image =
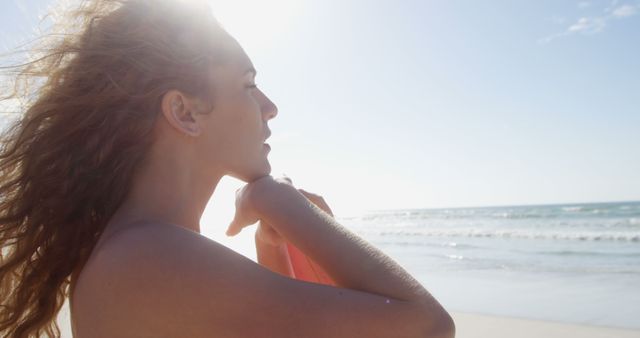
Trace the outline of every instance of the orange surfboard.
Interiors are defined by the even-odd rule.
[[[303,253],[291,243],[287,243],[287,249],[294,274],[295,279],[322,284],[337,286],[330,276],[326,272],[326,271]]]

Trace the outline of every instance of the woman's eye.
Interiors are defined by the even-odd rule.
[[[253,89],[257,88],[257,84],[250,84],[252,85],[248,85],[247,88],[249,88]]]

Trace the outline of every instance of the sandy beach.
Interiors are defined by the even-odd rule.
[[[454,312],[452,314],[456,323],[456,338],[463,338],[579,338],[640,338],[640,330],[628,330],[604,327],[570,324],[553,322],[474,314]],[[72,338],[67,307],[65,306],[60,314],[58,323],[61,327],[62,338]]]
[[[538,338],[542,337],[547,338],[640,338],[640,330],[628,330],[604,327],[582,325],[578,325],[545,321],[473,314],[456,312],[452,314],[456,323],[456,338],[463,338]]]

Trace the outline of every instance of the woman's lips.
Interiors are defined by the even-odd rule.
[[[266,150],[269,151],[271,150],[271,148],[269,144],[265,143],[263,145]]]

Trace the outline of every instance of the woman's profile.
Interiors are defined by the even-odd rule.
[[[29,62],[2,69],[15,80],[2,98],[22,101],[19,117],[3,132],[0,153],[0,334],[4,337],[60,336],[55,318],[65,299],[69,296],[73,334],[75,338],[131,337],[454,337],[454,326],[450,316],[428,291],[389,257],[336,222],[322,197],[295,187],[291,180],[271,178],[266,140],[271,134],[267,123],[278,115],[276,106],[255,84],[256,70],[240,45],[218,24],[206,2],[194,0],[95,0],[78,2],[40,42]],[[233,235],[259,221],[256,237],[259,264],[199,234],[201,216],[220,179],[229,175],[247,183],[236,195],[236,215],[226,234]],[[286,243],[291,243],[325,270],[336,286],[293,279],[287,267]]]

